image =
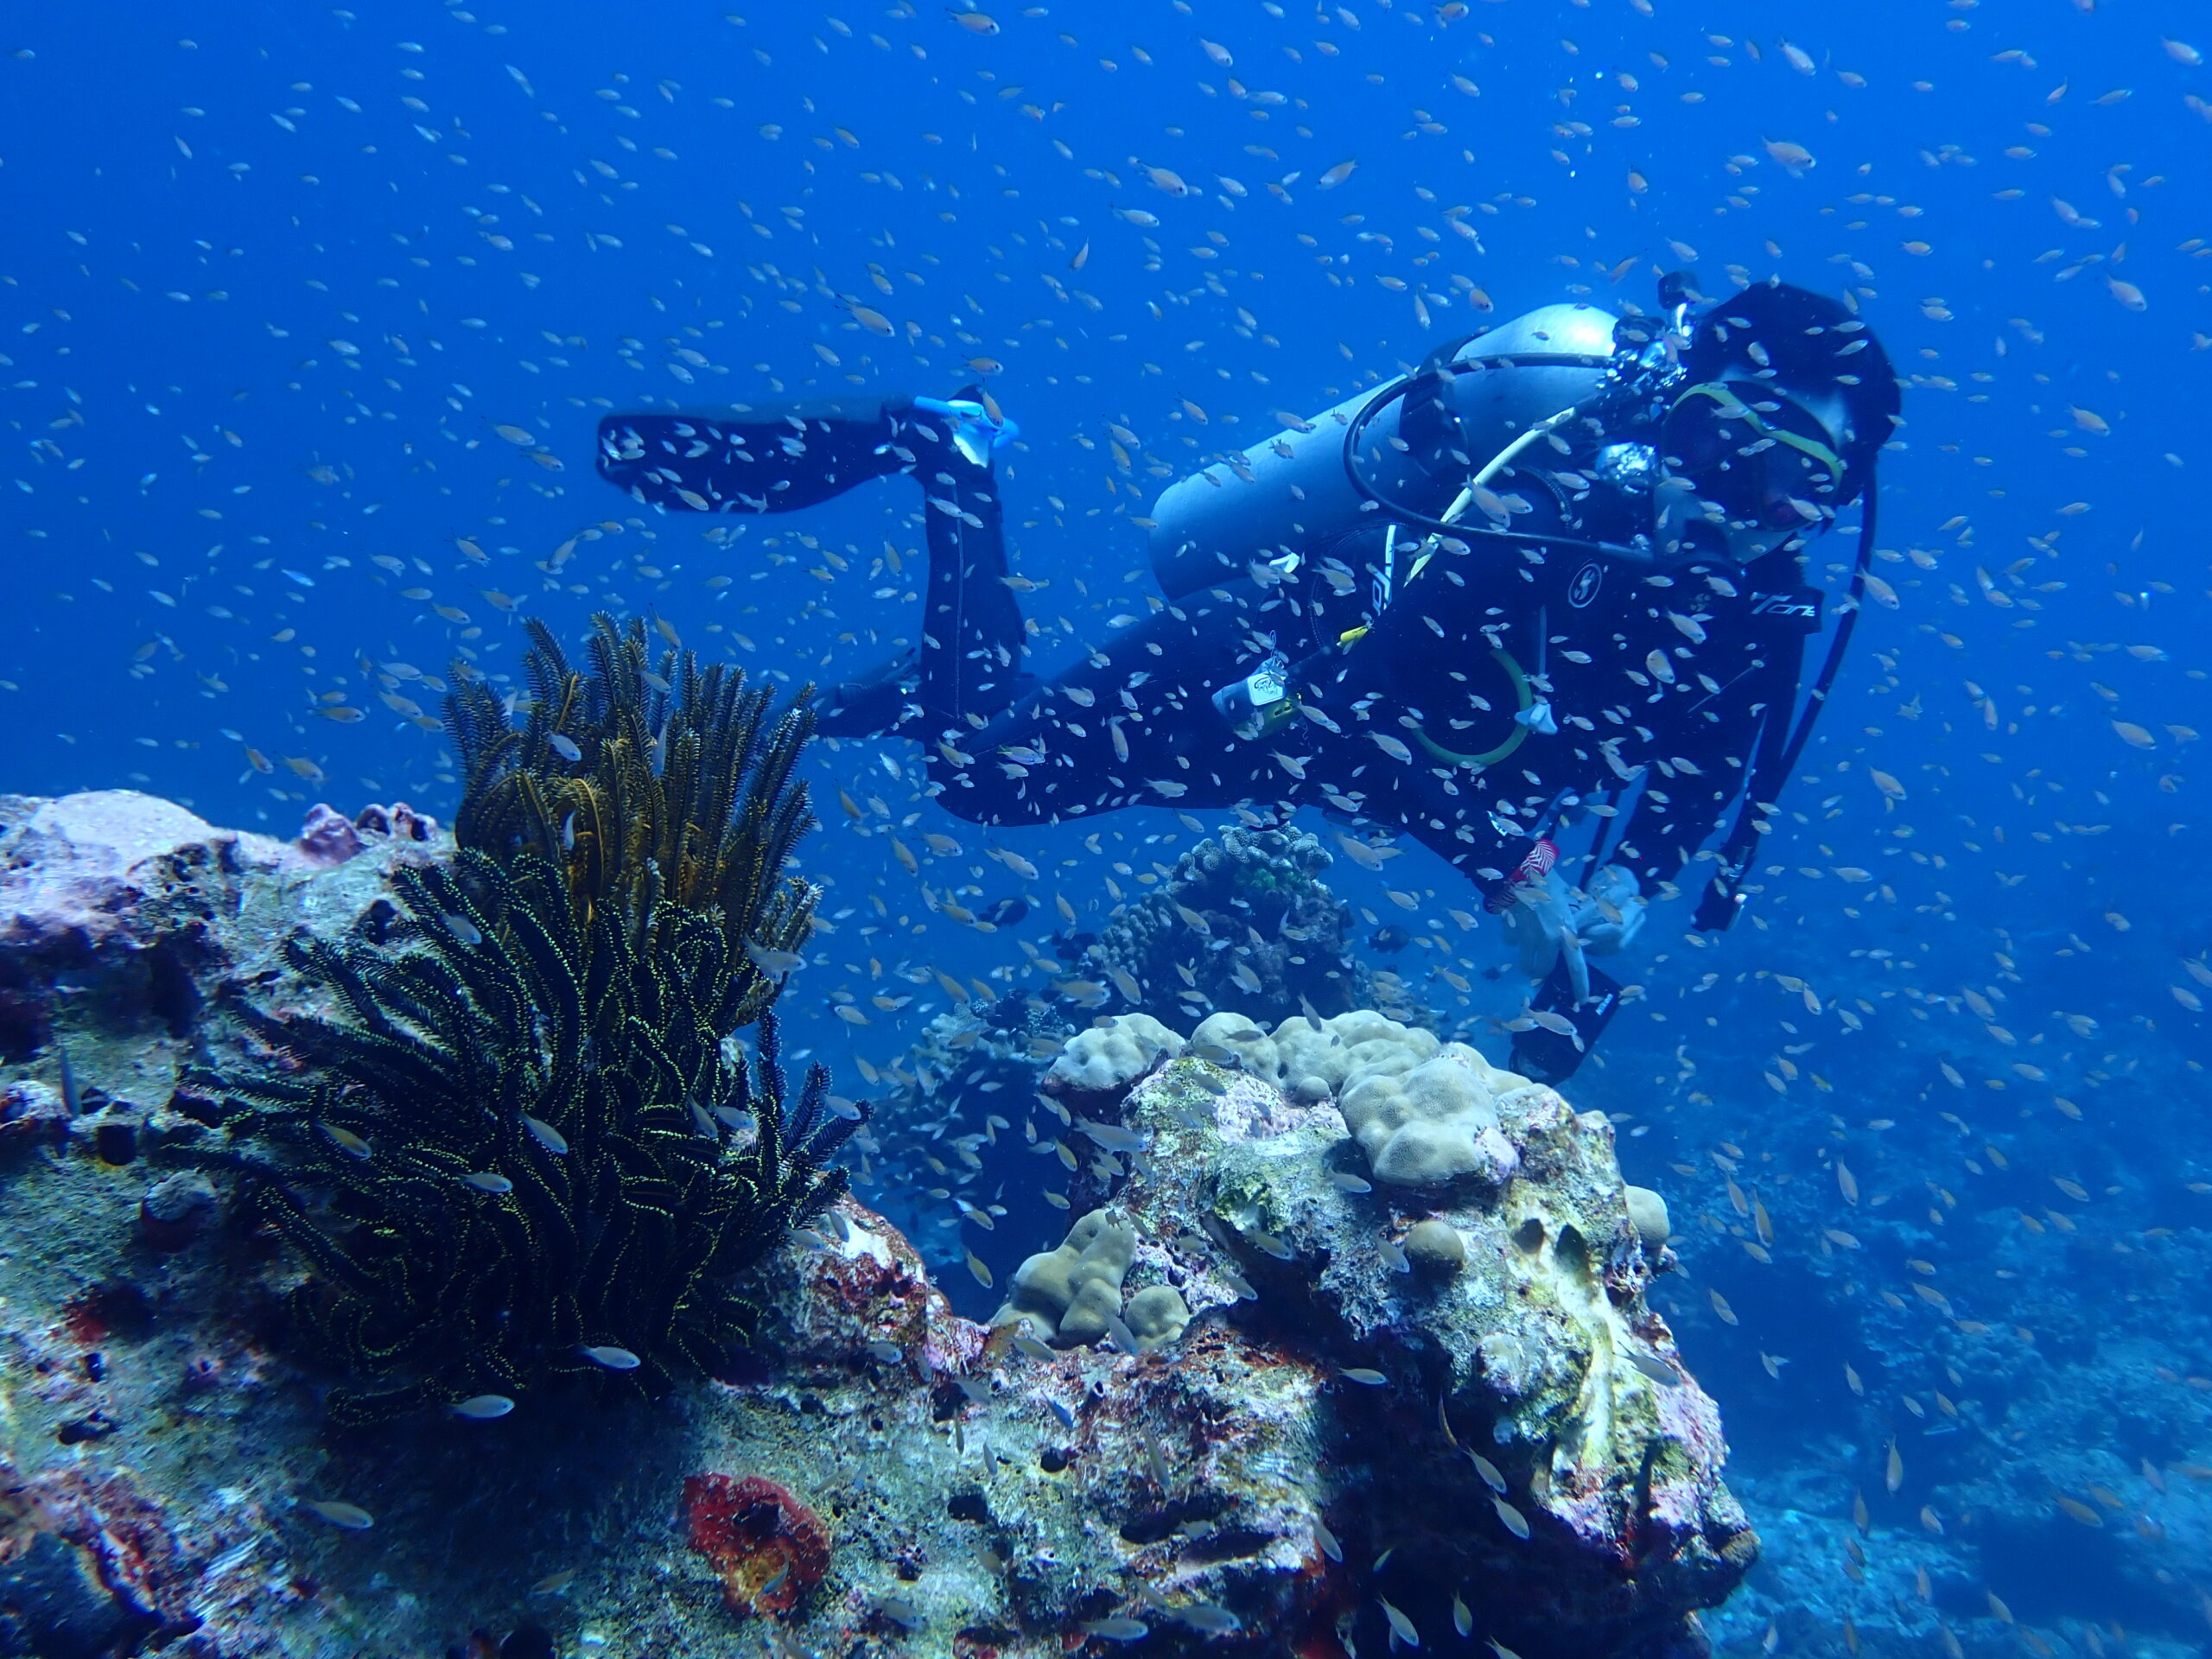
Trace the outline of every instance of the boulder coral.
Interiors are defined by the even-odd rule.
[[[1066,1346],[1094,1341],[1108,1333],[1110,1321],[1122,1314],[1121,1286],[1135,1254],[1136,1236],[1129,1228],[1103,1210],[1079,1217],[1058,1249],[1029,1256],[1014,1275],[1008,1300],[993,1319],[993,1326],[1020,1325],[1039,1340]]]

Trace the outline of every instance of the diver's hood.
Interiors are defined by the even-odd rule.
[[[1902,405],[1895,372],[1882,346],[1866,325],[1834,298],[1771,280],[1713,305],[1700,320],[1684,358],[1690,384],[1742,380],[1762,384],[1811,412],[1821,423],[1846,465],[1845,499],[1856,499],[1883,444],[1891,438]]]
[[[1893,432],[1901,399],[1887,353],[1864,323],[1834,299],[1772,280],[1712,305],[1698,320],[1683,355],[1684,388],[1669,417],[1661,460],[1670,475],[1660,484],[1658,539],[1672,556],[1718,556],[1745,564],[1796,537],[1816,532],[1868,486],[1880,448]]]

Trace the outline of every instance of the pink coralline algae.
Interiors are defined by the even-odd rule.
[[[683,1503],[689,1546],[709,1560],[722,1580],[727,1605],[741,1616],[786,1618],[822,1580],[828,1568],[830,1551],[828,1534],[820,1519],[779,1484],[761,1477],[706,1473],[685,1478]]]

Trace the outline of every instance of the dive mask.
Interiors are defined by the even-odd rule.
[[[1669,473],[1687,483],[1690,495],[1719,509],[1732,531],[1790,531],[1819,524],[1846,502],[1846,466],[1826,429],[1812,414],[1769,385],[1748,382],[1707,382],[1685,388],[1666,414],[1659,448]]]

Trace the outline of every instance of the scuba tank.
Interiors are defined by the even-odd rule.
[[[1150,554],[1156,578],[1171,601],[1207,586],[1246,577],[1249,566],[1317,550],[1372,522],[1367,516],[1437,519],[1477,469],[1560,423],[1616,381],[1624,351],[1640,350],[1646,340],[1620,340],[1621,319],[1597,305],[1560,303],[1541,307],[1482,334],[1440,347],[1413,375],[1341,402],[1300,428],[1260,443],[1167,487],[1151,508]]]

